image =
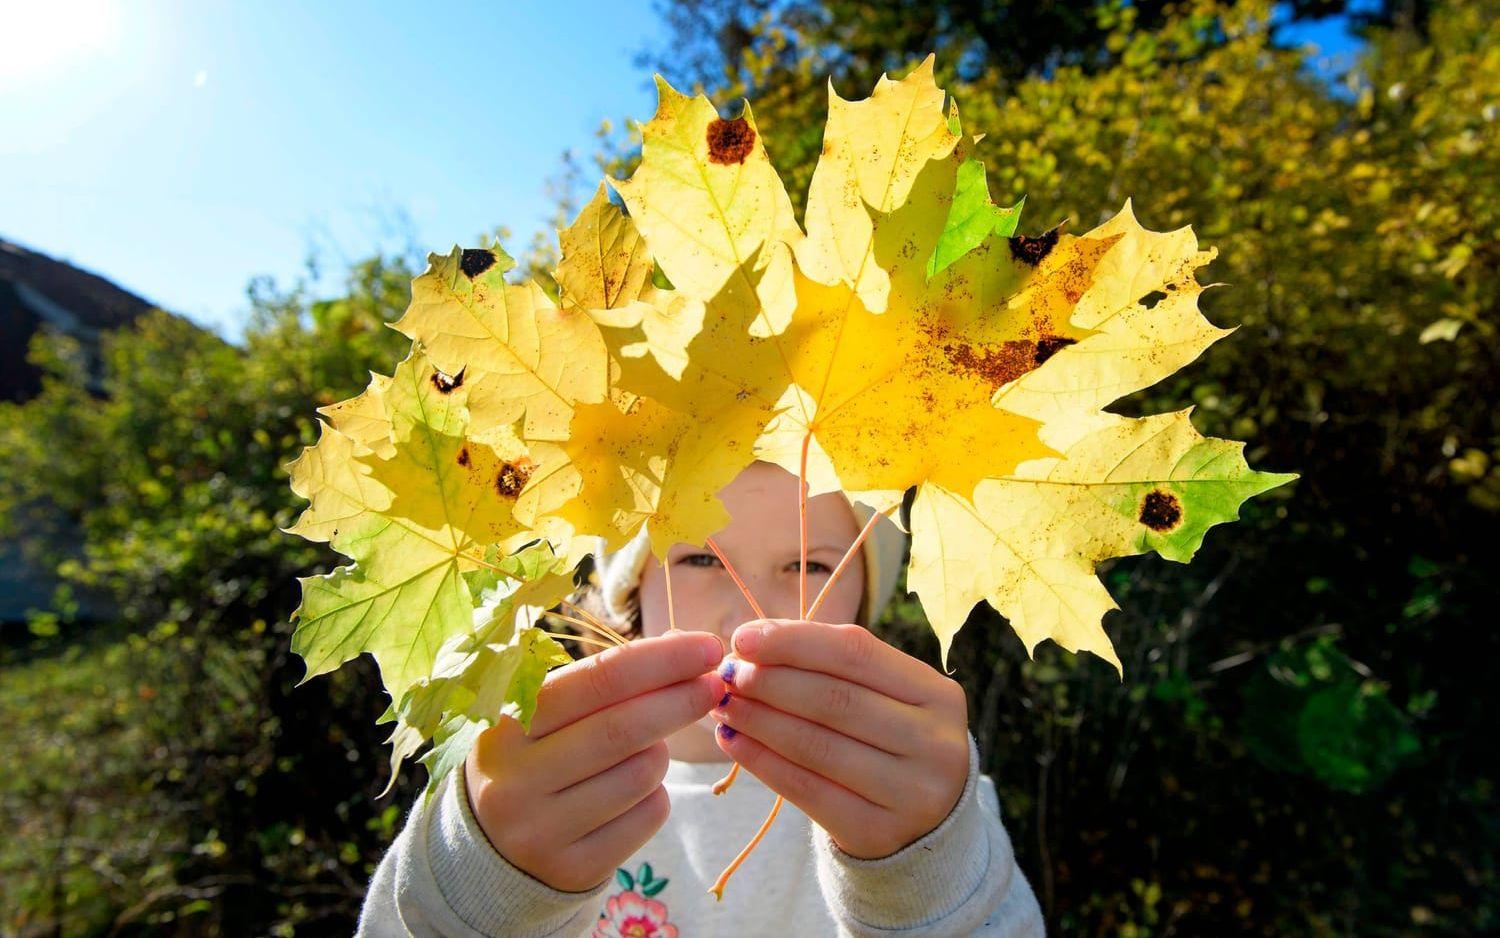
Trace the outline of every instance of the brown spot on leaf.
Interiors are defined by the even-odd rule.
[[[1034,267],[1050,253],[1057,243],[1060,231],[1055,228],[1037,237],[1013,236],[1008,239],[1011,255],[1017,261]]]
[[[1167,532],[1177,527],[1181,520],[1182,514],[1181,504],[1175,495],[1157,488],[1147,493],[1140,509],[1139,520],[1148,527],[1159,532]]]
[[[943,345],[943,351],[956,368],[981,378],[995,389],[1023,375],[1037,367],[1036,357],[1036,343],[1022,340],[1010,340],[996,346],[980,347],[959,343]]]
[[[503,498],[514,499],[519,496],[536,467],[530,459],[522,457],[512,461],[501,464],[495,480],[495,489]]]
[[[466,368],[461,368],[457,374],[451,376],[441,371],[435,370],[431,378],[432,383],[439,392],[446,395],[457,389],[463,385]]]
[[[486,249],[464,249],[461,256],[460,265],[462,272],[471,280],[493,267],[496,262],[495,254],[491,251]]]
[[[1036,347],[1034,353],[1034,361],[1038,367],[1044,363],[1061,349],[1076,343],[1076,339],[1058,336],[1044,336],[1036,342]]]
[[[459,466],[468,467],[470,464],[470,455],[467,447],[461,448],[461,449],[457,455],[456,460]]]
[[[756,137],[756,133],[744,118],[725,120],[721,118],[713,121],[707,128],[706,137],[710,162],[718,164],[742,164],[752,150]]]

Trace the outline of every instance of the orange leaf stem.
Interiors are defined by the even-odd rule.
[[[705,541],[707,545],[720,561],[746,599],[757,618],[762,619],[766,618],[765,614],[733,566],[711,537]]]
[[[733,763],[731,768],[726,776],[712,786],[712,790],[715,795],[722,795],[732,785],[738,774],[741,768],[740,763]]]
[[[779,795],[775,800],[767,817],[750,841],[730,863],[719,876],[710,890],[715,896],[717,901],[722,901],[722,895],[728,880],[763,838],[766,834],[780,809],[784,799]]]
[[[850,546],[841,560],[825,584],[811,607],[804,615],[804,619],[811,619],[817,612],[830,593],[833,586],[839,577],[859,551],[876,524],[885,513],[878,512],[873,514],[864,526],[856,539]]]

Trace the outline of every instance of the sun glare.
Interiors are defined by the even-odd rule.
[[[119,33],[119,8],[113,0],[0,0],[0,86],[16,87],[62,70],[112,46]]]

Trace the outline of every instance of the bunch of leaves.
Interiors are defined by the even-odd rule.
[[[658,112],[643,128],[642,162],[611,202],[604,184],[561,237],[555,299],[534,280],[507,281],[512,259],[493,247],[434,254],[397,329],[413,339],[412,352],[390,378],[376,375],[363,395],[325,409],[321,439],[290,468],[294,489],[311,503],[293,531],[330,544],[354,563],[307,581],[294,645],[313,676],[370,651],[392,697],[397,762],[428,737],[440,750],[432,765],[450,768],[449,745],[504,708],[526,722],[542,669],[566,656],[535,625],[544,602],[503,609],[504,627],[473,624],[484,587],[562,595],[573,565],[600,540],[614,548],[645,530],[658,557],[676,543],[703,544],[729,520],[716,493],[756,458],[804,476],[813,493],[839,490],[891,516],[910,495],[911,585],[946,651],[974,605],[985,600],[1008,617],[1029,650],[1048,637],[1069,650],[1088,650],[1121,667],[1100,620],[1115,604],[1093,573],[1101,560],[1148,551],[1185,563],[1213,525],[1235,519],[1242,501],[1292,478],[1249,470],[1239,444],[1201,437],[1184,411],[1127,419],[1103,408],[1170,375],[1227,333],[1202,317],[1195,270],[1213,259],[1189,230],[1148,232],[1126,207],[1090,232],[1015,235],[1020,210],[990,201],[980,136],[964,133],[957,106],[935,84],[931,57],[899,82],[883,78],[869,99],[850,102],[831,92],[822,149],[799,224],[750,111],[725,120],[706,98],[682,95],[660,78]],[[527,545],[546,562],[508,561]]]

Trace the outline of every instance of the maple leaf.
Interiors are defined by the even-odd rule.
[[[513,717],[528,730],[545,672],[572,659],[565,649],[535,625],[539,615],[574,590],[570,564],[542,541],[507,557],[490,551],[491,566],[468,576],[471,589],[480,597],[487,615],[474,623],[471,631],[451,637],[437,653],[430,675],[412,685],[386,715],[398,723],[392,734],[392,780],[396,777],[402,762],[430,739],[433,747],[423,761],[429,766],[427,792],[431,793],[467,752],[474,736],[504,716]]]
[[[1016,231],[1024,201],[1024,197],[1011,207],[996,206],[990,199],[984,162],[971,158],[965,160],[958,169],[953,195],[945,225],[927,265],[927,275],[929,279],[949,266],[956,260],[982,244],[991,234],[1009,238]]]
[[[701,543],[729,520],[716,493],[755,459],[754,441],[772,418],[791,380],[786,342],[777,332],[796,297],[790,286],[790,247],[781,237],[799,237],[785,193],[764,155],[751,116],[723,123],[706,99],[681,96],[660,81],[661,102],[656,117],[644,127],[643,163],[629,181],[615,185],[632,213],[627,217],[599,191],[561,238],[569,247],[558,267],[565,299],[588,305],[616,365],[615,396],[610,402],[576,407],[569,439],[538,451],[543,457],[522,509],[527,518],[555,517],[616,544],[646,524],[658,556],[676,542]],[[649,256],[672,271],[673,290],[659,287],[643,276],[646,263],[637,243],[637,228],[658,233]],[[689,211],[662,212],[661,198],[671,198],[706,214],[705,228],[690,237],[680,228]]]
[[[514,519],[513,506],[533,465],[523,445],[514,436],[501,447],[465,438],[469,423],[466,385],[434,369],[420,353],[413,353],[379,389],[391,430],[386,447],[365,446],[326,425],[318,442],[289,466],[294,491],[311,501],[292,531],[314,540],[325,540],[356,563],[325,576],[305,578],[293,648],[305,658],[309,678],[366,651],[372,653],[393,696],[429,672],[440,644],[467,626],[474,603],[462,573],[484,567],[483,549],[492,544],[516,544],[534,536],[529,528]]]
[[[528,439],[563,439],[573,404],[603,401],[607,386],[607,356],[597,326],[582,312],[557,308],[536,283],[508,284],[503,275],[514,265],[510,257],[498,249],[455,249],[448,255],[429,254],[429,268],[413,281],[411,307],[393,326],[423,346],[433,362],[449,375],[484,375],[492,393],[483,407],[472,407],[475,421],[484,426],[513,423],[524,416],[524,436]]]
[[[687,345],[702,327],[705,306],[682,292],[658,286],[653,282],[655,260],[632,219],[609,200],[602,181],[594,196],[568,228],[559,231],[562,255],[553,276],[559,285],[563,304],[585,310],[605,331],[607,345],[617,358],[631,359],[650,355],[665,374],[679,380],[687,364]]]
[[[930,55],[904,79],[895,82],[882,75],[870,97],[860,101],[845,101],[829,85],[829,106],[822,151],[809,187],[806,214],[807,239],[796,246],[796,258],[807,276],[825,283],[845,282],[851,286],[869,311],[884,311],[889,288],[889,271],[874,255],[874,215],[889,214],[908,202],[917,176],[932,161],[949,155],[960,140],[943,111],[944,92],[933,81],[935,56]]]
[[[801,238],[788,194],[768,157],[747,102],[741,117],[724,120],[705,96],[685,97],[658,75],[658,108],[651,121],[642,126],[642,160],[630,180],[610,180],[677,291],[705,303],[718,295],[731,280],[739,280],[756,294],[757,317],[747,324],[754,335],[771,335],[783,328],[795,301],[790,288],[791,253],[787,245]]]
[[[1237,519],[1242,501],[1294,479],[1293,475],[1251,471],[1245,463],[1241,443],[1202,437],[1190,424],[1189,410],[1137,419],[1117,417],[1076,444],[1063,456],[1029,461],[1008,477],[980,482],[971,501],[934,485],[920,488],[911,510],[912,544],[907,586],[918,595],[940,642],[944,656],[975,603],[985,600],[1007,617],[1029,651],[1047,637],[1071,651],[1089,650],[1121,669],[1121,664],[1099,620],[1116,605],[1093,572],[1098,561],[1153,550],[1170,561],[1190,561],[1210,526]]]

